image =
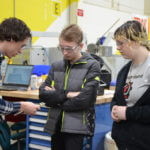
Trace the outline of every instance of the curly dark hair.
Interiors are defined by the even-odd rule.
[[[11,18],[5,19],[0,25],[0,41],[10,41],[12,40],[16,42],[22,41],[26,39],[26,38],[30,38],[31,36],[30,30],[28,26],[21,20],[17,18],[13,17]]]

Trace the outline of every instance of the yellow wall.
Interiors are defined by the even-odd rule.
[[[65,9],[69,6],[70,2],[74,2],[79,0],[56,0],[58,1],[54,0],[16,0],[16,12],[15,10],[16,17],[23,19],[26,23],[30,26],[31,30],[36,31],[44,31],[58,18]],[[54,6],[55,8],[57,3],[58,5],[58,16],[55,12],[57,11],[54,8]]]
[[[61,14],[68,6],[74,2],[78,2],[80,0],[0,0],[0,21],[5,18],[14,16],[21,19],[25,21],[31,29],[33,31],[45,31]],[[56,8],[56,4],[58,4],[58,11],[54,8]],[[57,15],[56,12],[59,12]]]
[[[0,22],[4,19],[9,17],[13,17],[14,15],[14,0],[0,0]]]
[[[16,0],[16,12],[15,10],[16,17],[17,17],[25,21],[31,29],[33,31],[46,31],[46,30],[56,19],[60,17],[61,13],[70,5],[70,3],[77,1],[78,0],[70,0],[72,1],[66,0],[29,0]],[[33,38],[33,43],[38,38]]]
[[[21,19],[25,21],[31,29],[33,31],[46,31],[46,30],[60,15],[69,4],[68,3],[67,4],[68,0],[57,1],[57,4],[58,3],[60,7],[60,11],[61,11],[58,16],[54,13],[54,6],[56,2],[56,1],[50,0],[16,0],[16,12],[15,10],[16,17]],[[36,42],[34,41],[38,38],[33,38],[33,42]]]
[[[150,41],[150,18],[149,16],[148,23],[148,37]]]
[[[69,7],[69,5],[73,3],[73,2],[77,2],[80,0],[0,0],[0,21],[1,21],[5,18],[12,17],[16,17],[21,19],[25,21],[32,31],[46,31],[47,28],[50,27],[53,22],[60,17],[61,14],[65,9]],[[33,38],[33,42],[37,39]]]
[[[20,0],[16,0],[16,17],[17,17],[25,21],[30,27],[33,31],[45,31],[45,30],[57,17],[53,15],[52,14],[51,7],[52,1],[50,0]]]

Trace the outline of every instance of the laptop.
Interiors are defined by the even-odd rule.
[[[33,68],[33,65],[26,65],[12,64],[8,64],[7,67],[4,79],[3,78],[2,86],[0,86],[0,90],[15,91],[13,90],[17,91],[15,90],[25,91],[27,90],[30,84],[31,77]]]

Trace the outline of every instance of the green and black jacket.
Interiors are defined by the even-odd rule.
[[[47,106],[53,109],[54,110],[61,110],[61,132],[73,133],[80,134],[93,135],[94,131],[95,123],[94,124],[95,118],[95,113],[94,106],[96,99],[97,92],[97,88],[99,83],[100,69],[99,63],[88,54],[84,53],[82,53],[82,57],[77,61],[73,64],[69,64],[68,61],[64,60],[53,63],[50,71],[47,78],[40,88],[40,101],[45,102]],[[81,93],[77,96],[73,98],[66,98],[66,94],[69,92],[79,92]],[[51,111],[49,115],[51,121],[49,121],[49,124],[53,123],[59,118],[54,115],[51,118]],[[52,91],[48,91],[44,90],[45,86],[49,86],[51,87],[53,86],[56,90]]]

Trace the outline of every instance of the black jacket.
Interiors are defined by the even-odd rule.
[[[118,122],[113,122],[112,133],[112,137],[115,141],[123,143],[126,143],[127,146],[129,142],[130,143],[141,150],[149,150],[150,148],[150,86],[146,91],[136,103],[134,106],[130,107],[127,108],[126,112],[126,116],[127,120],[116,123]],[[131,63],[130,61],[129,63],[122,68],[118,75],[117,80],[116,89],[111,105],[111,109],[114,105],[125,106],[126,106],[126,102],[123,96],[123,89]]]
[[[51,69],[47,78],[40,88],[40,99],[43,103],[44,101],[48,107],[52,107],[53,109],[57,109],[57,115],[59,112],[58,110],[61,110],[63,115],[62,120],[62,124],[61,131],[64,132],[83,134],[93,135],[94,129],[94,123],[95,113],[94,106],[96,99],[97,89],[99,82],[99,81],[95,79],[98,78],[100,73],[100,70],[99,63],[89,55],[85,53],[84,52],[82,58],[73,64],[71,65],[66,61],[62,60],[53,64],[52,65]],[[71,91],[72,92],[79,92],[81,93],[77,96],[73,98],[66,98],[66,93]],[[54,86],[56,90],[54,91],[48,91],[44,90],[45,85],[46,86]],[[57,119],[52,118],[53,121]],[[83,124],[84,122],[84,126],[81,125],[81,123]],[[80,123],[81,126],[79,126]]]
[[[100,69],[103,67],[104,63],[104,61],[101,57],[94,54],[90,54],[94,59],[98,61],[100,65]]]

